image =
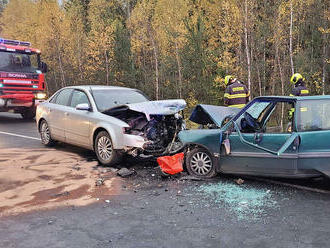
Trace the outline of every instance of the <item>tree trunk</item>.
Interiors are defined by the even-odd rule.
[[[109,85],[109,68],[108,55],[106,50],[104,51],[105,55],[104,53],[105,56],[106,68],[106,85]]]
[[[325,95],[325,90],[326,92],[325,88],[326,72],[326,67],[327,63],[326,58],[327,60],[327,55],[326,42],[327,42],[325,39],[324,43],[325,42],[323,46],[323,59],[322,63],[323,61],[322,72],[322,94]]]
[[[178,46],[176,41],[175,43],[176,57],[178,69],[178,77],[179,85],[178,90],[179,88],[178,93],[179,93],[178,95],[181,100],[182,96],[182,80],[181,67],[181,63],[179,55]]]
[[[251,71],[250,56],[248,42],[248,2],[249,1],[245,0],[245,19],[244,26],[245,42],[246,54],[248,74],[248,89],[250,93],[250,100],[251,98]]]
[[[279,56],[278,45],[276,45],[276,56],[275,54],[277,62],[277,63],[279,70],[280,77],[281,81],[281,94],[283,97],[284,93],[284,87],[285,81],[281,65]],[[284,104],[282,104],[281,113],[281,126],[283,132],[283,128],[284,112]]]
[[[293,40],[292,42],[293,36],[292,32],[293,30],[293,5],[292,0],[290,2],[290,22],[289,39],[289,46],[290,62],[292,75],[294,74],[294,70],[293,57]]]
[[[61,81],[61,87],[65,87],[66,86],[66,82],[65,77],[63,66],[61,55],[61,54],[58,42],[57,43],[57,53],[58,61],[60,69]]]
[[[156,45],[154,40],[152,36],[151,39],[153,50],[154,55],[155,71],[155,77],[156,75],[155,82],[155,97],[157,101],[159,98],[159,78],[158,61],[158,57]]]
[[[264,89],[264,93],[265,95],[266,80],[266,42],[264,37],[263,55],[263,75]]]
[[[257,66],[257,73],[258,77],[259,89],[259,96],[263,95],[262,94],[262,84],[261,79],[259,66]]]
[[[82,42],[80,38],[78,41],[78,67],[80,75],[80,78],[82,82],[83,80],[83,74],[82,63],[83,65],[82,60],[82,53],[81,55],[82,47],[81,42]]]

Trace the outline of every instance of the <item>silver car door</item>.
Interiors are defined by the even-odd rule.
[[[48,122],[50,129],[51,134],[54,139],[61,141],[65,141],[65,125],[64,127],[65,119],[65,111],[68,106],[70,97],[73,90],[74,89],[63,89],[63,90],[59,92],[55,98],[48,105]]]
[[[80,90],[74,90],[68,110],[65,113],[66,117],[65,122],[66,138],[66,142],[80,146],[88,148],[91,146],[89,138],[90,136],[90,119],[94,113],[92,111],[84,110],[77,110],[76,107],[79,104],[88,104],[88,106],[91,106],[89,99],[85,92]]]

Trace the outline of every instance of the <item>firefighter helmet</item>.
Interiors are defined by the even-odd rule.
[[[293,74],[290,80],[291,84],[295,84],[300,80],[304,80],[303,76],[299,73],[294,73],[296,74]]]
[[[227,75],[225,78],[225,85],[227,86],[232,79],[233,79],[235,78],[231,75]]]

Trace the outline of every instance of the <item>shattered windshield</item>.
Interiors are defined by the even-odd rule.
[[[271,107],[272,102],[270,101],[257,101],[253,103],[246,111],[248,113],[255,119],[260,122],[263,118],[265,114],[266,114],[269,107]],[[237,120],[236,122],[240,124],[245,112],[243,112]]]
[[[36,73],[38,69],[38,55],[36,54],[26,54],[10,52],[0,52],[0,71],[9,72],[17,72],[32,73]]]
[[[256,119],[260,119],[261,115],[264,113],[265,113],[266,108],[271,105],[271,102],[267,101],[268,102],[256,102],[245,112],[248,112],[252,117]]]
[[[95,102],[99,111],[102,112],[108,109],[112,108],[116,106],[128,104],[133,103],[138,103],[142,102],[149,101],[146,96],[145,96],[140,92],[136,90],[132,90],[112,89],[93,89],[92,93],[95,100]]]

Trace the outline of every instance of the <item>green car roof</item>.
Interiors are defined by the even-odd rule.
[[[294,99],[298,101],[307,100],[319,100],[330,99],[330,95],[317,95],[313,96],[262,96],[254,98],[256,99]]]

